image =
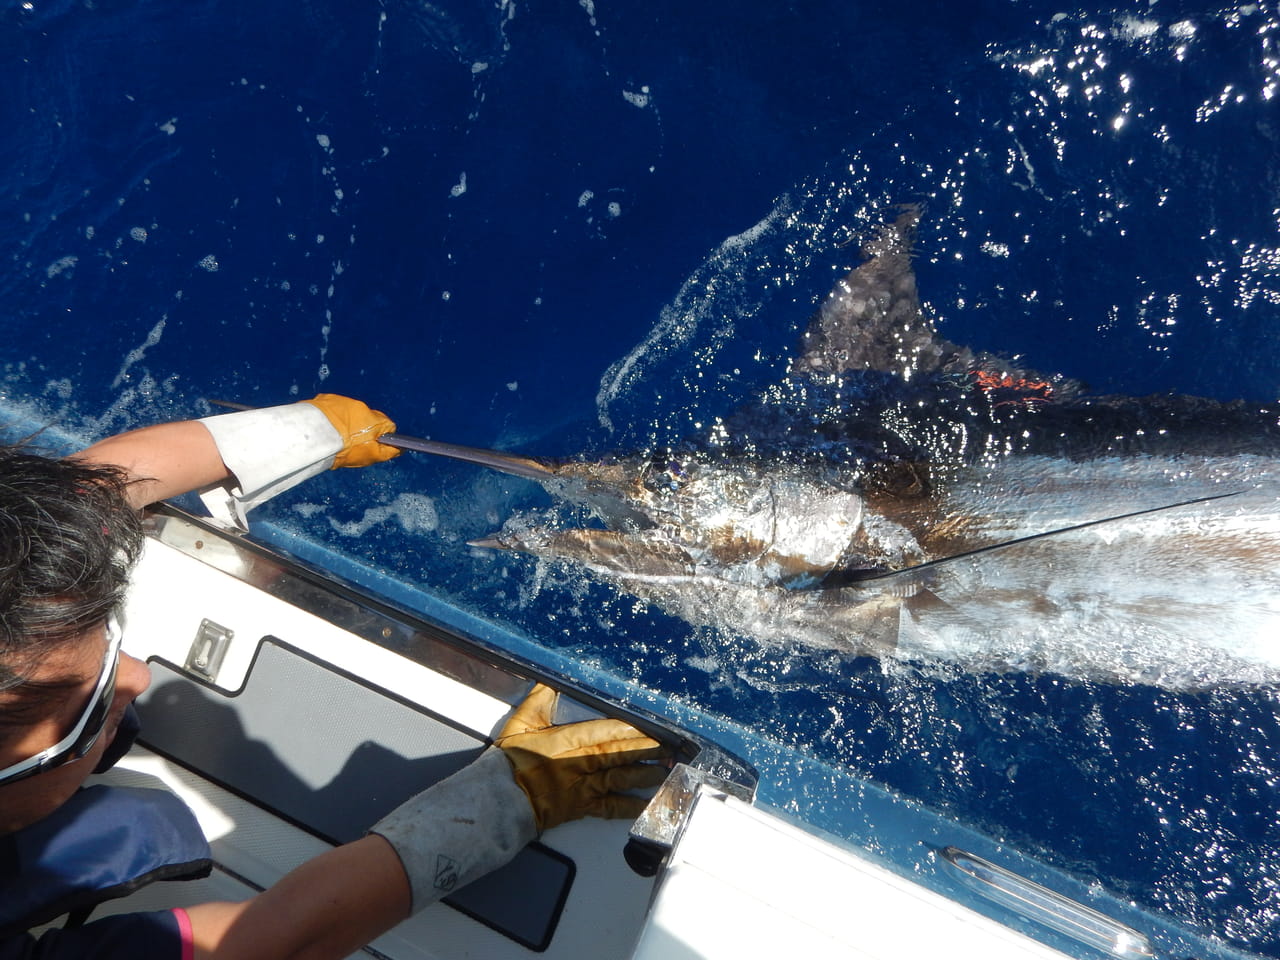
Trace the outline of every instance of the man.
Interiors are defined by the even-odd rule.
[[[377,441],[395,425],[357,400],[323,394],[303,403],[144,428],[101,441],[66,461],[41,458],[21,448],[0,448],[0,960],[20,957],[341,958],[445,893],[435,883],[437,864],[447,857],[461,885],[503,864],[541,831],[581,815],[635,816],[643,802],[626,791],[659,783],[665,770],[643,761],[662,757],[660,745],[618,720],[551,726],[555,694],[537,686],[489,749],[467,768],[406,802],[372,827],[369,834],[303,864],[270,889],[242,903],[209,903],[182,910],[111,917],[34,937],[24,931],[66,905],[88,904],[150,878],[198,868],[208,852],[189,813],[163,791],[82,786],[90,773],[108,766],[128,748],[127,707],[150,683],[147,665],[120,651],[120,627],[114,618],[143,539],[136,510],[158,500],[196,489],[221,522],[245,528],[247,512],[266,499],[327,468],[370,465],[399,453]]]

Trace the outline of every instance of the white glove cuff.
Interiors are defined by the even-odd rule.
[[[412,909],[415,913],[455,890],[507,863],[537,835],[533,812],[526,795],[515,782],[511,766],[501,749],[493,746],[467,767],[406,801],[369,830],[387,840],[397,852],[412,888]]]
[[[232,474],[231,480],[199,492],[200,496],[214,520],[230,528],[248,531],[246,513],[274,496],[330,468],[335,456],[343,449],[343,438],[320,409],[308,403],[264,408],[204,418],[200,421],[211,433],[223,462]]]

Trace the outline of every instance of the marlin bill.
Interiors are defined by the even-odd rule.
[[[476,546],[527,552],[573,564],[690,623],[771,641],[801,642],[916,669],[1048,672],[1097,681],[1153,684],[1179,691],[1280,682],[1280,407],[1179,396],[1093,395],[1069,376],[1037,372],[1012,359],[947,342],[920,304],[910,253],[920,211],[908,206],[864,241],[862,261],[823,298],[801,336],[785,376],[738,410],[727,411],[713,433],[663,449],[555,459],[421,442],[419,448],[533,479],[556,497],[586,506],[595,519],[588,526],[566,527],[541,514],[516,516]]]

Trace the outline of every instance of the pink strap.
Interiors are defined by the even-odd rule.
[[[177,920],[182,946],[181,960],[194,960],[195,953],[193,932],[190,919],[186,911],[181,908],[174,908],[172,912]]]

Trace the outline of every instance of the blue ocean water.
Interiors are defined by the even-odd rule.
[[[1066,6],[1006,0],[960,4],[471,2],[160,3],[149,0],[8,0],[0,11],[0,277],[4,402],[83,440],[161,419],[207,414],[210,397],[263,405],[333,390],[388,411],[407,434],[551,455],[653,447],[693,433],[778,378],[815,303],[858,258],[858,240],[903,202],[923,205],[916,264],[921,293],[946,337],[1083,379],[1096,391],[1274,401],[1280,388],[1280,49],[1276,4],[1147,2]],[[839,793],[846,774],[883,785],[1190,930],[1251,953],[1280,957],[1280,698],[1271,689],[1180,694],[1050,676],[938,676],[882,671],[874,661],[694,629],[566,568],[465,545],[547,499],[529,483],[407,455],[379,469],[325,477],[262,510],[259,536],[322,557],[422,610],[446,606],[519,639],[522,654],[675,703],[734,730],[767,773],[764,797],[833,832],[857,835],[857,798]]]

